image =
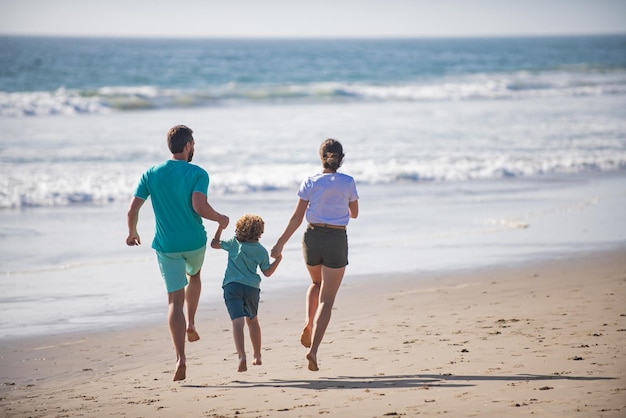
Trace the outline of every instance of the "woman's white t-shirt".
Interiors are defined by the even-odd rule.
[[[304,180],[301,185],[297,193],[300,199],[305,200],[309,202],[306,214],[306,220],[310,223],[320,223],[334,225],[347,225],[349,220],[349,202],[358,200],[358,196],[354,179],[350,176],[342,173],[319,173]]]

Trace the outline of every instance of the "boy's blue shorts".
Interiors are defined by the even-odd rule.
[[[235,282],[230,282],[223,287],[224,295],[224,300],[231,319],[232,320],[243,317],[248,317],[253,320],[257,316],[260,297],[260,289]]]
[[[187,275],[194,275],[199,272],[203,264],[206,250],[206,246],[194,250],[185,252],[165,253],[156,251],[159,267],[164,280],[166,289],[169,294],[185,287],[188,283]]]

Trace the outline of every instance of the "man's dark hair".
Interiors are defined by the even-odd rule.
[[[178,125],[171,128],[168,133],[167,138],[168,142],[168,146],[172,154],[180,153],[184,150],[186,143],[193,141],[193,131],[185,125]]]

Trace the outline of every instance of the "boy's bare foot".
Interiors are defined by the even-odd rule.
[[[300,339],[301,344],[308,349],[311,345],[311,329],[307,327],[305,327],[302,331]]]
[[[187,329],[186,334],[187,332],[187,338],[189,342],[194,342],[199,340],[200,338],[199,334],[197,332],[194,328],[189,328],[191,329]]]
[[[241,357],[239,361],[238,372],[243,372],[247,371],[247,364],[246,359],[244,356],[242,359]]]
[[[177,381],[184,380],[186,377],[186,366],[184,365],[182,365],[177,367],[173,380],[173,381]]]
[[[253,362],[253,365],[262,365],[261,357],[260,356],[256,357],[255,355]]]
[[[310,353],[309,352],[306,356],[306,357],[308,361],[308,369],[311,371],[318,371],[319,369],[317,363],[316,356]]]

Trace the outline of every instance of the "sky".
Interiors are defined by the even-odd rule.
[[[626,33],[626,0],[174,0],[0,0],[0,34],[21,35],[134,37],[303,38],[387,37],[448,37],[566,35]]]

